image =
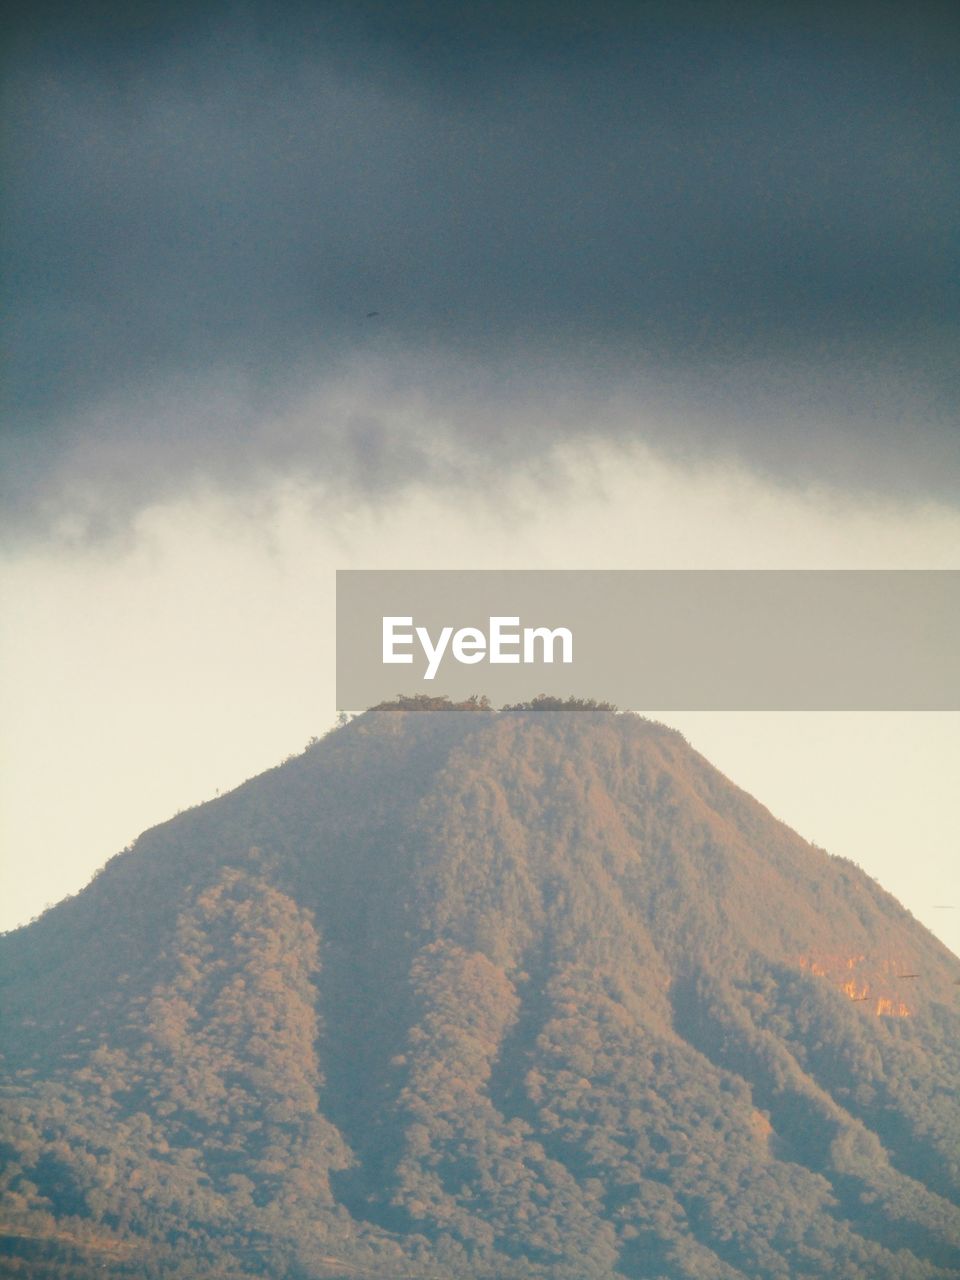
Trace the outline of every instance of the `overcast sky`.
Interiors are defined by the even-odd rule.
[[[958,426],[958,19],[953,6],[405,4],[81,5],[47,2],[13,18],[6,51],[3,239],[6,369],[0,458],[5,609],[3,698],[10,925],[79,884],[143,827],[274,762],[332,720],[332,571],[337,567],[957,567],[960,547],[960,430]],[[925,812],[923,864],[941,884],[955,861],[958,827],[934,780],[958,757],[956,719],[920,718],[864,736],[862,721],[815,730],[765,719],[763,747],[736,722],[699,728],[721,768],[783,759],[783,815],[819,843],[847,842],[883,768],[885,817],[865,847]],[[845,775],[826,789],[812,805],[807,770],[830,758]],[[943,933],[956,885],[941,905],[907,903]],[[897,854],[890,846],[879,878],[893,889]],[[775,784],[763,767],[751,789]]]

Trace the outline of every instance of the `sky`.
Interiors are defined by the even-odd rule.
[[[143,829],[276,763],[334,722],[333,583],[336,568],[960,568],[957,224],[959,18],[949,5],[553,4],[314,3],[69,6],[50,0],[14,15],[5,54],[3,238],[5,370],[0,448],[0,737],[6,928],[75,890]],[[960,951],[959,821],[949,793],[960,764],[960,716],[675,715],[692,744],[808,838],[859,863]]]

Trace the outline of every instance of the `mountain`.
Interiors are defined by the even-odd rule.
[[[960,1272],[960,962],[857,866],[809,845],[721,775],[673,730],[611,709],[489,711],[482,703],[469,710],[374,709],[273,770],[146,833],[80,893],[0,941],[5,1031],[1,1274],[41,1280],[98,1277],[446,1280],[947,1280]]]

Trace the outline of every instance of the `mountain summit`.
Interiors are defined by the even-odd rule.
[[[960,1274],[960,963],[863,871],[806,843],[715,770],[673,730],[613,710],[492,710],[372,710],[237,790],[146,833],[79,894],[0,942],[6,1027],[2,1274],[41,1280],[111,1276],[425,1280],[944,1280]]]

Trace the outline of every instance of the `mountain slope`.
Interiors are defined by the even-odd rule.
[[[960,1272],[960,963],[855,866],[810,847],[719,774],[670,729],[609,711],[480,711],[371,711],[271,772],[146,834],[83,892],[2,941],[6,1063],[4,1268],[18,1275],[507,1277],[944,1278]]]

